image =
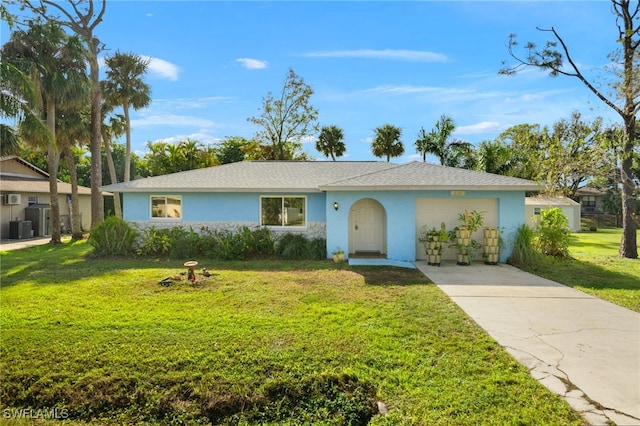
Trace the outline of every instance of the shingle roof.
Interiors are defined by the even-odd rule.
[[[534,197],[525,197],[525,205],[538,206],[579,206],[579,203],[569,198],[553,197],[543,197],[538,196]]]
[[[346,162],[312,161],[308,162],[288,161],[248,161],[136,180],[102,187],[102,190],[116,192],[256,192],[316,192],[330,190],[360,190],[364,189],[379,190],[412,189],[495,189],[540,190],[539,186],[532,181],[466,170],[415,162],[401,165],[384,162]]]
[[[365,189],[374,190],[415,190],[419,189],[426,190],[432,189],[443,190],[469,190],[473,189],[494,190],[526,190],[535,191],[542,188],[534,182],[523,179],[463,169],[418,162],[411,162],[386,170],[354,177],[321,185],[320,188],[324,190],[361,190]]]

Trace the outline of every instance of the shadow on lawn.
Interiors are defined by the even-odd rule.
[[[431,281],[418,270],[393,267],[365,266],[350,267],[345,263],[337,264],[329,260],[283,260],[273,257],[234,261],[225,261],[207,258],[179,259],[132,257],[108,257],[96,258],[91,256],[91,246],[81,242],[61,244],[57,246],[43,245],[10,252],[2,252],[0,259],[1,264],[0,283],[1,287],[8,287],[28,280],[40,284],[63,284],[86,277],[96,278],[103,275],[111,279],[124,271],[140,270],[142,275],[147,275],[144,270],[157,269],[168,270],[175,274],[185,271],[184,261],[195,260],[199,262],[198,268],[205,267],[212,273],[223,270],[250,271],[281,271],[285,272],[319,270],[349,270],[362,276],[366,284],[382,286],[389,285],[406,285],[427,284]],[[157,277],[161,280],[168,271],[164,271]]]

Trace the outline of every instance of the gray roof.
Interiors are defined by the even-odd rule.
[[[532,181],[467,170],[416,162],[400,165],[386,162],[280,161],[248,161],[142,179],[101,187],[102,190],[116,192],[298,192],[318,192],[330,190],[345,190],[452,189],[461,189],[538,190],[542,188]]]
[[[581,204],[569,198],[559,197],[552,197],[536,196],[534,197],[525,197],[525,205],[536,206],[579,206]]]

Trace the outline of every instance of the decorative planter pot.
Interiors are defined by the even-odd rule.
[[[470,265],[470,259],[468,254],[458,254],[457,257],[457,264],[459,265],[466,266]]]
[[[439,254],[429,254],[428,257],[428,265],[436,266],[440,266],[441,264],[441,255]]]
[[[343,253],[339,253],[341,254],[334,254],[333,256],[333,260],[335,263],[339,263],[344,262],[345,258]]]
[[[499,235],[499,229],[492,227],[490,228],[485,228],[484,233],[483,250],[484,248],[483,256],[485,260],[485,264],[496,265],[499,260],[499,246],[500,242]]]

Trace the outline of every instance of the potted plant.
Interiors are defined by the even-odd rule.
[[[344,255],[344,251],[338,247],[332,252],[332,258],[335,263],[339,263],[344,262],[345,258]]]
[[[419,241],[423,243],[428,259],[428,264],[431,265],[440,266],[443,249],[443,242],[448,241],[448,235],[444,221],[438,230],[434,227],[430,229],[425,225],[422,227],[419,239]]]
[[[473,233],[477,231],[483,224],[483,214],[475,210],[469,212],[466,210],[462,213],[460,213],[458,219],[461,224],[454,229],[450,234],[450,240],[454,241],[453,247],[456,247],[458,252],[457,257],[457,261],[458,265],[469,265],[475,256],[476,252],[482,249],[482,245],[472,238]]]
[[[482,255],[486,264],[492,265],[496,265],[499,260],[499,253],[503,243],[501,236],[502,230],[500,230],[496,227],[485,227],[483,237],[483,253]]]

